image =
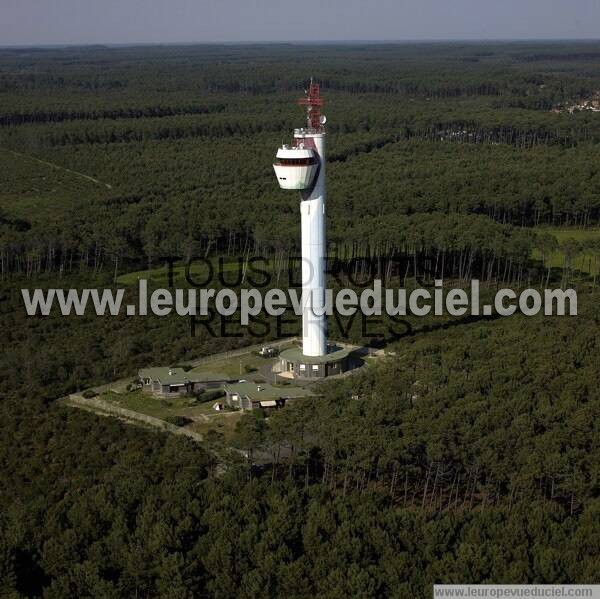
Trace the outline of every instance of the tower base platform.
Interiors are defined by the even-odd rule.
[[[317,379],[341,374],[358,366],[361,362],[352,355],[356,348],[332,345],[327,348],[329,353],[323,356],[307,356],[303,354],[300,348],[289,348],[280,353],[280,361],[277,369],[279,377],[298,379]]]

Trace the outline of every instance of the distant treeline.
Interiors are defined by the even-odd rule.
[[[356,239],[338,234],[331,245],[330,257],[348,261],[381,261],[379,276],[394,276],[402,278],[447,278],[465,280],[475,277],[488,282],[525,282],[534,272],[530,258],[533,248],[547,250],[547,238],[537,236],[530,231],[496,223],[484,216],[423,214],[396,218],[391,222],[370,222],[371,236]],[[128,248],[143,244],[143,239],[120,238],[112,231],[95,230],[84,236],[83,230],[76,227],[70,240],[41,240],[31,233],[28,241],[3,242],[0,246],[0,273],[3,277],[13,273],[32,277],[51,272],[64,273],[92,269],[97,273],[105,270],[118,272],[126,268],[161,266],[164,262],[163,256],[177,256],[183,261],[217,255],[253,257],[261,256],[290,265],[299,251],[299,244],[291,238],[288,247],[278,246],[266,239],[258,240],[247,232],[225,231],[213,237],[200,234],[192,239],[171,235],[168,245],[144,247],[145,259],[137,257]]]
[[[67,121],[113,119],[131,119],[154,118],[191,114],[207,114],[224,111],[226,107],[223,103],[204,106],[179,106],[175,107],[165,106],[160,106],[137,108],[128,108],[108,110],[88,111],[38,111],[27,113],[0,114],[0,126],[13,126],[34,123],[57,123]]]
[[[152,140],[175,140],[193,138],[249,137],[262,133],[274,133],[291,129],[294,124],[287,120],[258,120],[254,118],[227,117],[216,120],[199,120],[191,117],[225,112],[224,104],[202,107],[130,109],[92,113],[73,113],[69,112],[18,114],[0,116],[0,126],[12,126],[5,133],[6,142],[17,148],[35,134],[37,146],[55,147],[69,145],[123,143],[142,142]],[[583,120],[575,123],[557,123],[553,126],[532,123],[520,125],[472,120],[458,120],[424,122],[411,119],[403,120],[396,118],[386,127],[361,123],[333,124],[329,129],[331,134],[348,135],[369,131],[374,140],[355,145],[352,153],[366,152],[389,143],[410,139],[479,144],[503,144],[525,149],[540,145],[558,145],[569,148],[585,141],[600,142],[600,129],[595,123]],[[34,131],[12,127],[21,124],[46,124]],[[342,160],[348,155],[337,151],[328,156],[330,160]],[[51,123],[64,123],[74,121],[70,126],[53,127]],[[88,122],[83,127],[79,122]]]

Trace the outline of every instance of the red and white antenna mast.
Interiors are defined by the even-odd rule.
[[[306,97],[299,99],[298,104],[307,107],[307,124],[310,129],[321,131],[326,120],[324,116],[321,115],[321,107],[324,106],[324,100],[320,96],[320,85],[313,82],[312,77],[311,79],[310,86],[306,93]]]

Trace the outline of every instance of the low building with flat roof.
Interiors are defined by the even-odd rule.
[[[178,367],[154,367],[154,368],[139,369],[138,376],[143,390],[156,395],[164,396],[183,395],[201,392],[209,388],[215,388],[221,386],[230,380],[227,376],[221,374],[186,371],[182,368]]]
[[[313,396],[315,395],[311,391],[289,385],[279,387],[265,383],[243,382],[225,384],[224,388],[226,395],[226,402],[229,407],[242,410],[263,409],[274,409],[283,407],[287,400]]]

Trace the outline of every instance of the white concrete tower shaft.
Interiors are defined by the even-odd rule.
[[[327,352],[327,320],[324,312],[326,279],[325,269],[326,262],[326,140],[324,132],[313,133],[304,131],[294,136],[304,138],[308,146],[314,148],[319,157],[319,167],[317,179],[312,188],[304,192],[300,206],[301,214],[302,278],[303,312],[302,317],[303,341],[303,354],[307,356],[324,356]]]

